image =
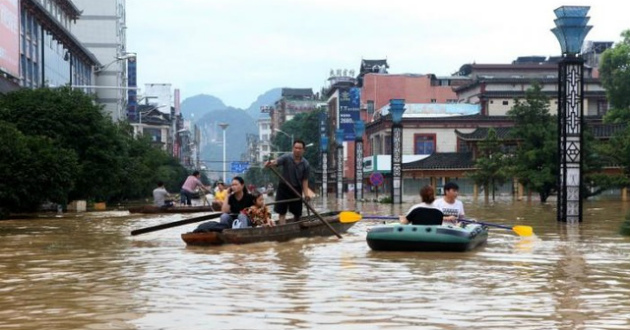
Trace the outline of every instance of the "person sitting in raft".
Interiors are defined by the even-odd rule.
[[[251,193],[251,194],[255,201],[255,204],[249,207],[242,210],[237,219],[233,224],[233,228],[242,228],[253,227],[266,226],[271,227],[276,225],[271,219],[271,215],[265,205],[264,195],[260,191],[255,191]]]
[[[171,196],[166,189],[165,190],[164,184],[162,181],[158,181],[157,184],[157,188],[153,189],[154,205],[163,208],[172,207],[173,205],[173,201],[166,198],[170,198]]]
[[[400,217],[400,224],[428,225],[441,225],[443,220],[443,213],[434,205],[435,197],[434,187],[428,185],[420,188],[421,203],[413,205],[409,210],[406,215]]]
[[[455,182],[449,182],[444,185],[444,197],[436,200],[434,204],[437,208],[441,210],[444,215],[443,219],[444,225],[457,225],[459,219],[463,219],[465,215],[463,203],[459,200],[457,200],[459,187]]]

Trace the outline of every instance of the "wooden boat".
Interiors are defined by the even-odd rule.
[[[187,245],[204,246],[230,244],[244,244],[271,241],[282,242],[297,238],[322,237],[334,235],[329,228],[313,215],[314,216],[304,217],[299,221],[295,222],[287,218],[287,224],[273,227],[260,227],[237,229],[226,229],[221,232],[213,232],[195,233],[191,232],[182,234],[181,237]],[[357,222],[347,222],[343,223],[339,221],[338,212],[329,212],[320,214],[337,232],[344,233]]]
[[[366,239],[368,244],[372,250],[387,251],[466,251],[471,250],[483,244],[487,241],[488,233],[488,227],[480,224],[469,224],[462,227],[447,225],[398,225],[382,225],[371,228],[369,231]]]
[[[130,213],[156,214],[165,213],[187,213],[210,212],[220,211],[220,206],[214,202],[211,206],[206,205],[202,206],[176,206],[165,208],[152,205],[145,205],[134,207],[128,209]]]

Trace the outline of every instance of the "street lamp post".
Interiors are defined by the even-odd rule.
[[[337,129],[335,133],[335,138],[337,154],[336,159],[337,169],[336,167],[337,173],[337,180],[336,178],[337,183],[336,196],[338,198],[343,198],[343,164],[344,160],[343,159],[344,155],[343,151],[343,147],[344,129]]]
[[[392,155],[391,156],[391,162],[392,184],[391,190],[392,202],[394,204],[402,204],[402,198],[402,137],[403,127],[401,123],[402,121],[402,116],[405,110],[405,99],[391,99],[390,102],[389,111],[391,115],[392,121],[391,146]]]
[[[557,38],[561,46],[562,54],[562,60],[559,64],[558,87],[558,154],[560,166],[558,170],[559,186],[557,202],[557,220],[562,222],[573,223],[582,221],[582,194],[581,190],[582,176],[582,156],[581,152],[583,119],[582,115],[583,103],[583,75],[584,61],[580,53],[584,39],[592,27],[586,25],[590,17],[586,16],[590,6],[562,6],[553,11],[558,19],[554,20],[556,27],[551,30]]]
[[[322,195],[325,200],[326,198],[328,189],[327,180],[328,175],[327,173],[328,163],[327,165],[328,159],[327,161],[328,143],[328,137],[324,135],[325,136],[321,136],[320,141],[320,146],[322,155]]]
[[[223,183],[224,181],[227,185],[227,179],[226,172],[227,174],[226,161],[226,130],[229,125],[230,124],[225,123],[221,123],[218,125],[222,128],[223,132]]]
[[[354,123],[355,139],[355,174],[354,172],[355,180],[355,201],[363,200],[363,189],[362,185],[363,181],[363,137],[365,130],[365,123],[361,120],[359,120]]]

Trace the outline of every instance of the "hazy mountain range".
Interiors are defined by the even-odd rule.
[[[230,161],[241,161],[241,154],[245,152],[247,147],[246,134],[258,134],[258,127],[256,122],[259,118],[269,116],[260,112],[260,106],[273,104],[281,97],[281,88],[274,88],[261,95],[246,109],[235,108],[225,105],[223,101],[215,96],[204,94],[197,95],[184,99],[181,105],[181,110],[185,119],[193,121],[200,129],[202,133],[202,137],[200,159],[212,170],[215,178],[222,177],[223,159],[223,150],[222,129],[217,125],[221,123],[230,124],[226,130],[226,158],[227,162],[226,169],[230,171]],[[232,176],[229,172],[227,177]]]

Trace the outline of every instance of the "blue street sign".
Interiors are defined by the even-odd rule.
[[[241,161],[237,162],[231,162],[231,172],[236,173],[243,173],[249,169],[249,162],[245,161]]]

